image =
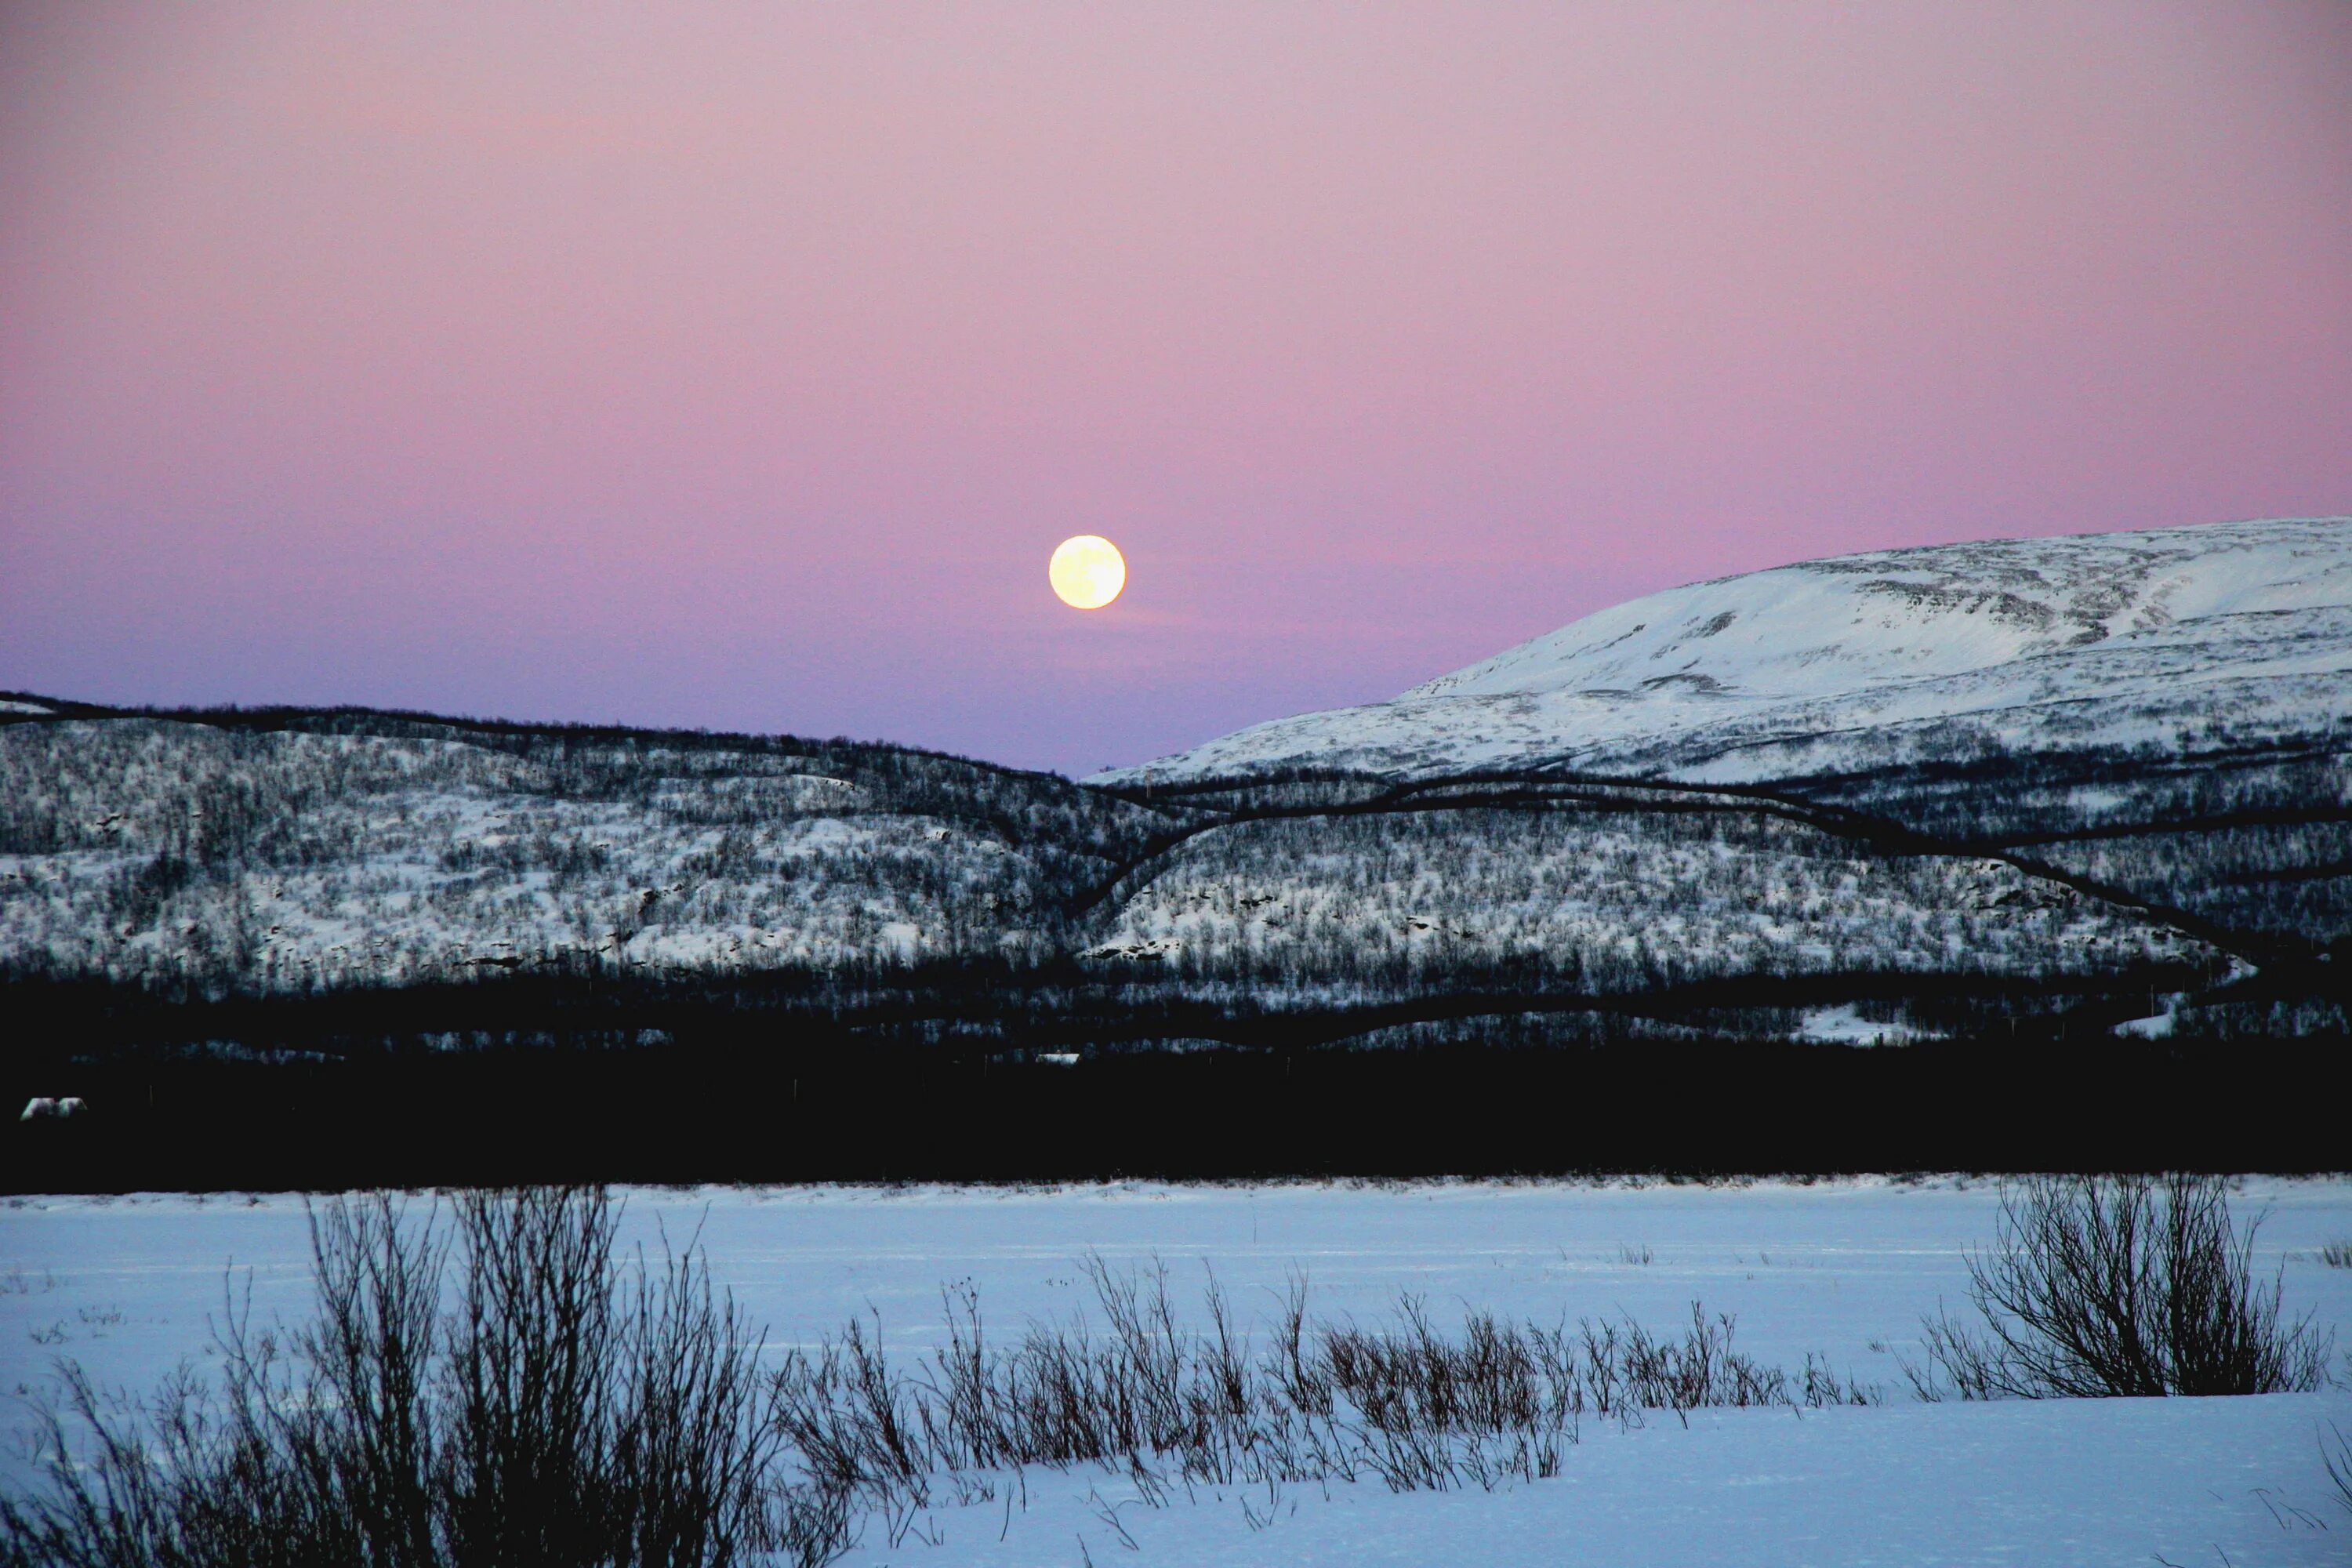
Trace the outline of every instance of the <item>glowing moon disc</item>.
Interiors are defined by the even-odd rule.
[[[1048,566],[1049,581],[1055,595],[1073,607],[1090,611],[1108,605],[1121,591],[1127,575],[1122,553],[1108,540],[1094,535],[1079,535],[1065,541],[1055,549]]]

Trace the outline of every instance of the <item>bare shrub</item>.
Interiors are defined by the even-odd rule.
[[[2322,1457],[2329,1479],[2337,1495],[2337,1500],[2347,1513],[2352,1513],[2352,1438],[2347,1438],[2342,1429],[2331,1423],[2328,1436],[2321,1439]]]
[[[2290,1323],[2282,1319],[2282,1277],[2263,1288],[2252,1276],[2252,1249],[2259,1218],[2240,1234],[2231,1224],[2223,1181],[2209,1176],[2034,1177],[2005,1193],[1994,1247],[1969,1258],[1969,1299],[1979,1322],[1961,1321],[1944,1310],[1922,1321],[1927,1363],[1905,1368],[1921,1397],[1984,1398],[2253,1394],[2316,1388],[2325,1383],[2333,1338],[2317,1331],[2311,1314]]]
[[[1267,1487],[1371,1476],[1396,1490],[1484,1486],[1554,1475],[1586,1415],[1634,1422],[1645,1413],[1735,1405],[1874,1403],[1879,1394],[1810,1359],[1801,1377],[1759,1363],[1734,1348],[1734,1320],[1694,1307],[1686,1332],[1657,1335],[1631,1321],[1531,1325],[1472,1311],[1457,1331],[1440,1327],[1419,1297],[1401,1297],[1392,1321],[1377,1327],[1311,1320],[1304,1281],[1294,1280],[1261,1349],[1240,1329],[1213,1277],[1200,1329],[1180,1327],[1162,1266],[1121,1274],[1090,1258],[1097,1319],[1034,1324],[1007,1349],[990,1345],[970,1290],[948,1292],[945,1342],[910,1374],[894,1371],[874,1333],[858,1322],[813,1352],[790,1353],[776,1379],[775,1419],[818,1489],[892,1518],[926,1507],[942,1479],[977,1468],[1097,1464],[1119,1471],[1148,1494],[1171,1482]]]
[[[2319,1250],[2319,1256],[2322,1261],[2331,1268],[2352,1268],[2352,1238],[2338,1238],[2324,1244]]]
[[[886,1354],[879,1324],[854,1321],[814,1351],[792,1351],[768,1377],[730,1300],[713,1291],[697,1247],[624,1269],[613,1258],[618,1215],[598,1190],[461,1195],[449,1220],[378,1197],[332,1203],[312,1214],[317,1313],[292,1331],[258,1328],[233,1301],[218,1338],[217,1387],[184,1370],[144,1403],[109,1401],[69,1363],[47,1417],[44,1493],[0,1499],[0,1568],[719,1568],[756,1561],[825,1564],[875,1522],[896,1549],[938,1498],[966,1505],[1031,1466],[1102,1466],[1153,1500],[1197,1482],[1265,1489],[1267,1512],[1292,1484],[1376,1478],[1394,1490],[1486,1487],[1555,1475],[1587,1415],[1633,1425],[1653,1411],[1876,1402],[1878,1394],[1809,1359],[1800,1377],[1738,1352],[1733,1320],[1693,1305],[1687,1330],[1656,1333],[1630,1320],[1526,1324],[1475,1310],[1450,1328],[1411,1295],[1380,1325],[1315,1321],[1297,1279],[1257,1342],[1211,1277],[1199,1317],[1180,1322],[1164,1267],[1122,1272],[1089,1258],[1094,1310],[992,1342],[970,1287],[947,1290],[944,1342],[904,1371]]]
[[[223,1372],[216,1390],[184,1372],[150,1402],[105,1402],[77,1366],[63,1366],[63,1405],[45,1411],[45,1496],[0,1499],[0,1563],[99,1568],[247,1568],[354,1563],[396,1568],[563,1568],[586,1563],[724,1567],[779,1546],[813,1563],[836,1553],[842,1531],[824,1500],[785,1495],[774,1485],[776,1435],[761,1418],[755,1352],[730,1300],[714,1294],[696,1249],[624,1273],[612,1257],[616,1213],[600,1190],[538,1190],[459,1198],[453,1242],[432,1212],[413,1221],[387,1196],[334,1202],[311,1216],[317,1310],[312,1321],[281,1335],[233,1309],[218,1336]],[[461,1266],[453,1297],[444,1297],[452,1245]]]

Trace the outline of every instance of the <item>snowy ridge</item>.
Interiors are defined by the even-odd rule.
[[[754,737],[538,729],[345,710],[204,715],[122,712],[12,695],[47,712],[0,716],[0,976],[283,995],[525,974],[671,981],[790,973],[825,1018],[866,1007],[942,1018],[996,1015],[1055,1044],[1177,1007],[1188,1034],[1250,1043],[1270,1006],[1348,1029],[1457,1014],[1463,997],[1590,1001],[1584,1029],[1649,1005],[1665,1028],[1703,1003],[1738,1031],[1891,1042],[1983,1027],[1973,1007],[2117,985],[2110,1023],[2210,1005],[2232,1029],[2294,1036],[2343,1026],[2325,966],[2352,954],[2352,520],[2302,520],[1884,552],[1790,566],[1651,595],[1380,703],[1264,724],[1107,782],[1154,787],[1119,793],[890,747]],[[2275,988],[2255,1002],[2219,994],[2242,968]]]
[[[370,732],[245,731],[186,720],[133,717],[16,722],[0,729],[0,968],[142,984],[180,977],[281,993],[351,984],[409,984],[581,961],[621,972],[724,973],[1024,949],[1064,879],[1089,874],[1094,862],[1062,847],[1116,845],[1122,808],[1075,789],[877,747],[665,745],[660,736],[526,740],[378,719]]]
[[[1558,762],[1722,783],[1840,765],[1843,748],[1823,737],[1865,735],[1932,750],[2161,745],[2336,730],[2352,714],[2352,518],[2238,522],[2156,531],[1937,546],[1832,558],[1692,584],[1617,605],[1380,703],[1267,722],[1093,783],[1155,784],[1305,767],[1349,767],[1403,775]]]

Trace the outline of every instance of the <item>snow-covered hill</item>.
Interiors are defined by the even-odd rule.
[[[750,992],[824,1023],[881,1017],[926,1039],[976,1030],[1003,1040],[1262,1039],[1272,1016],[1310,1039],[1352,1037],[1465,1015],[1646,1017],[1664,1027],[1896,1038],[1982,1029],[2095,1004],[2108,1020],[2168,1029],[2182,1005],[2217,1007],[2211,1028],[2284,1035],[2341,1029],[2352,934],[2352,520],[2336,518],[1943,547],[1815,562],[1652,595],[1378,704],[1268,723],[1087,786],[884,745],[477,723],[356,711],[126,713],[10,692],[0,713],[0,981],[285,997],[499,979]]]
[[[350,713],[297,714],[268,721],[137,716],[23,721],[0,727],[0,971],[146,984],[188,982],[283,994],[586,965],[616,973],[727,974],[1025,952],[1058,942],[1059,908],[1160,819],[1056,779],[882,746],[698,736],[528,730]]]
[[[301,729],[260,731],[147,716],[15,723],[0,732],[0,972],[288,994],[551,971],[678,977],[856,972],[943,960],[1033,963],[1072,952],[1128,985],[1219,1005],[1243,975],[1258,990],[1337,1005],[1461,984],[1515,962],[1608,997],[1728,975],[1933,970],[1959,962],[1980,973],[2046,977],[2216,958],[2175,930],[1979,857],[1883,858],[1822,830],[1776,819],[1608,811],[1412,813],[1328,820],[1206,820],[1120,896],[1076,919],[1090,889],[1169,835],[1176,819],[1056,781],[874,747],[688,743],[689,737],[502,736],[461,727],[321,716]]]
[[[1939,546],[1832,558],[1692,584],[1615,606],[1381,703],[1270,721],[1093,783],[1136,786],[1330,767],[1407,777],[1549,763],[1708,782],[1755,780],[1921,759],[2094,747],[2183,749],[2339,731],[2352,717],[2352,518],[2337,517]]]

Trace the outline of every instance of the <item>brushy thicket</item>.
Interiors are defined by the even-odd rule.
[[[1199,1331],[1180,1327],[1163,1269],[1118,1275],[1097,1259],[1088,1265],[1103,1323],[1037,1324],[1008,1349],[989,1346],[973,1294],[949,1292],[946,1342],[908,1375],[894,1372],[876,1336],[856,1324],[813,1353],[793,1352],[776,1381],[778,1419],[814,1480],[887,1516],[910,1516],[943,1489],[965,1501],[984,1473],[1033,1465],[1101,1464],[1136,1479],[1144,1489],[1376,1479],[1394,1490],[1446,1489],[1553,1476],[1586,1416],[1632,1422],[1652,1411],[1875,1403],[1876,1391],[1837,1377],[1813,1357],[1798,1375],[1761,1364],[1734,1349],[1734,1320],[1694,1307],[1686,1332],[1656,1336],[1633,1321],[1530,1326],[1474,1311],[1457,1334],[1439,1329],[1417,1297],[1402,1297],[1395,1323],[1383,1329],[1309,1320],[1304,1282],[1296,1280],[1263,1348],[1251,1342],[1212,1279]]]
[[[312,1217],[318,1313],[282,1337],[234,1311],[221,1335],[222,1376],[215,1389],[184,1373],[144,1405],[110,1408],[77,1367],[65,1367],[65,1410],[47,1412],[47,1495],[0,1500],[0,1563],[101,1568],[316,1568],[321,1564],[444,1565],[726,1564],[786,1543],[795,1517],[772,1485],[777,1439],[763,1417],[753,1342],[727,1299],[715,1296],[696,1252],[624,1272],[613,1257],[616,1212],[601,1193],[544,1190],[457,1200],[457,1282],[445,1295],[449,1243],[432,1215],[412,1225],[389,1197],[334,1203]]]
[[[2333,1334],[2317,1331],[2312,1314],[2290,1323],[2282,1317],[2283,1276],[2264,1286],[2252,1276],[2252,1249],[2259,1220],[2239,1234],[2231,1221],[2221,1177],[2034,1177],[2005,1194],[1994,1249],[1969,1258],[1969,1299],[1978,1324],[1940,1310],[1922,1322],[1927,1363],[1906,1368],[1922,1398],[1955,1394],[1963,1399],[2235,1394],[2310,1390],[2327,1383]]]

